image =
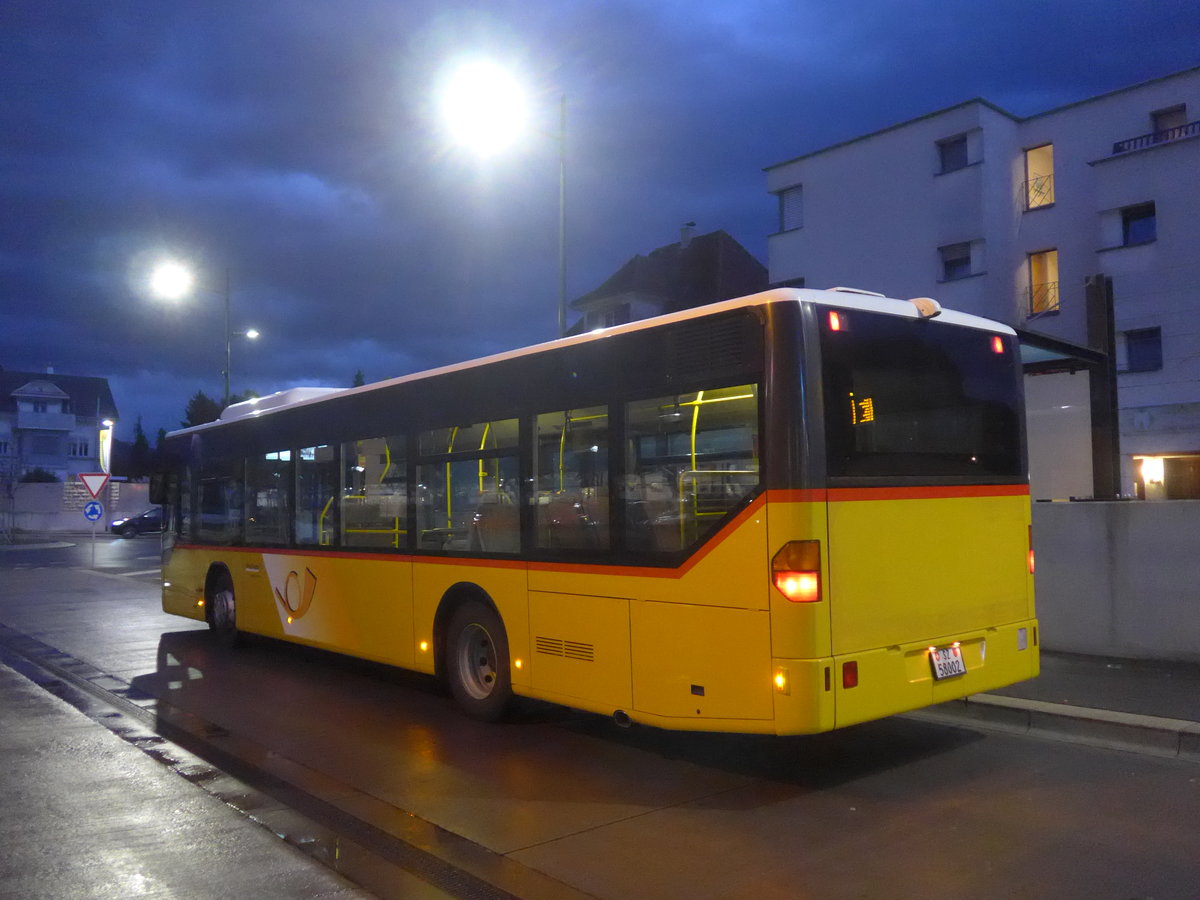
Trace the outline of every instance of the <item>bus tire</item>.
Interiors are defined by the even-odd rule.
[[[236,600],[233,586],[228,574],[223,574],[215,580],[208,600],[206,617],[211,633],[219,645],[232,648],[238,642],[238,631],[236,623]]]
[[[446,637],[445,671],[451,692],[459,708],[470,717],[481,721],[494,722],[503,716],[512,698],[512,690],[507,637],[500,617],[490,605],[477,600],[472,600],[460,605],[451,618]]]

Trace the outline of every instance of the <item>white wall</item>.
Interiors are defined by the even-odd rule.
[[[1042,648],[1050,650],[1135,658],[1200,662],[1200,559],[1196,552],[1196,535],[1200,533],[1200,501],[1166,501],[1159,503],[1118,502],[1034,503],[1033,516],[1037,602]]]

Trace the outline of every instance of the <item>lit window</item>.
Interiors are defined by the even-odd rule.
[[[1060,307],[1058,260],[1057,249],[1051,249],[1028,255],[1029,295],[1029,316],[1058,311]]]
[[[961,135],[938,142],[940,173],[948,173],[966,167],[968,163],[967,135]]]
[[[1048,144],[1025,151],[1025,195],[1026,209],[1030,210],[1051,205],[1055,202],[1054,181],[1053,144]]]
[[[778,195],[779,199],[780,232],[801,228],[803,224],[803,194],[801,184],[782,190]]]
[[[1125,331],[1124,337],[1126,356],[1126,365],[1124,371],[1133,372],[1142,372],[1162,369],[1162,351],[1161,328],[1154,327]]]
[[[1122,230],[1122,245],[1129,246],[1152,242],[1156,240],[1156,213],[1155,204],[1151,202],[1125,208],[1121,210]]]
[[[948,281],[966,277],[972,274],[971,255],[971,246],[969,242],[964,242],[940,247],[939,252],[942,269],[942,280]]]

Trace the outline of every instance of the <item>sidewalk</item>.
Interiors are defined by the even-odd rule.
[[[160,896],[225,899],[229,897],[296,898],[354,898],[371,896],[163,765],[0,662],[0,703],[4,726],[0,736],[0,790],[6,813],[0,817],[0,895],[27,898]]]
[[[918,717],[939,720],[968,720],[1009,730],[1200,761],[1200,665],[1192,664],[1107,658],[1042,651],[1040,676],[1033,680],[911,714]]]

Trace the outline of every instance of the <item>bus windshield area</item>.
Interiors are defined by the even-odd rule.
[[[825,416],[827,474],[832,477],[948,477],[970,481],[1024,477],[1020,419],[1020,367],[1016,341],[1012,336],[975,328],[854,310],[823,309],[819,312]]]

